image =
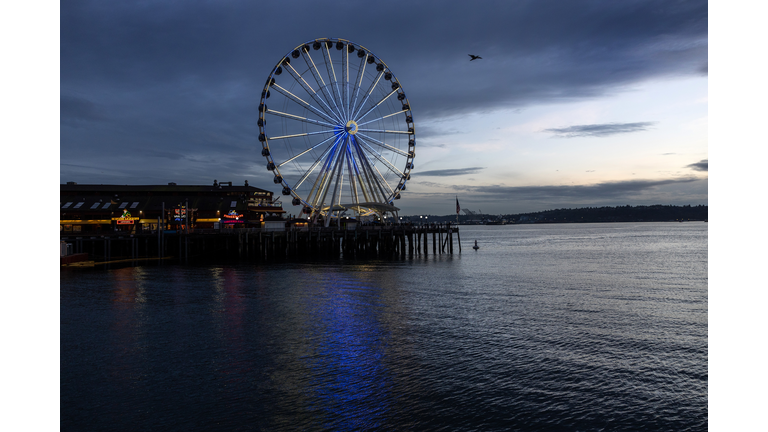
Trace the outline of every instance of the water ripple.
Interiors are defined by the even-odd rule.
[[[707,317],[706,226],[677,224],[595,225],[587,226],[478,227],[462,230],[462,238],[477,238],[484,246],[479,253],[388,261],[214,265],[205,267],[159,266],[61,274],[61,430],[331,430],[497,431],[506,430],[664,430],[699,431],[707,426]]]

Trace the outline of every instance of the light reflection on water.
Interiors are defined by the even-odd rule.
[[[477,239],[482,249],[476,252],[466,246],[461,255],[442,255],[390,261],[241,264],[195,267],[172,265],[139,267],[89,272],[61,272],[61,429],[110,429],[114,423],[128,429],[306,430],[569,429],[623,429],[697,430],[706,425],[707,377],[707,285],[706,224],[597,224],[584,226],[467,227],[462,230],[463,247]]]
[[[304,360],[313,377],[309,387],[313,389],[313,395],[326,405],[321,410],[338,414],[337,418],[343,419],[342,424],[328,424],[325,426],[346,429],[353,429],[362,425],[374,425],[374,418],[388,412],[387,378],[385,368],[382,362],[384,341],[387,337],[386,331],[378,323],[376,297],[372,287],[365,285],[366,280],[351,280],[338,273],[325,273],[319,283],[322,292],[315,303],[309,298],[305,299],[309,340],[313,346],[307,348],[308,353]],[[376,408],[376,412],[364,410],[359,401]],[[362,298],[355,294],[363,294]]]
[[[144,293],[144,285],[141,279],[142,271],[138,269],[124,268],[115,271],[113,282],[112,317],[109,334],[111,340],[115,341],[111,359],[108,364],[112,376],[119,381],[121,385],[128,386],[141,379],[141,369],[137,369],[135,365],[145,363],[145,345],[141,342],[141,338],[145,331],[143,318],[145,298]]]

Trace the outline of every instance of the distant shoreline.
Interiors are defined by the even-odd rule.
[[[469,214],[463,213],[458,215],[459,224],[524,224],[547,223],[594,223],[617,222],[680,222],[697,221],[706,222],[708,218],[708,206],[704,205],[693,206],[689,205],[679,206],[667,205],[633,206],[628,205],[615,207],[589,207],[569,209],[559,209],[528,213],[495,215],[491,214]],[[415,223],[427,220],[431,222],[456,222],[457,214],[440,216],[426,215],[426,220],[419,216],[402,216],[403,222],[409,221]]]

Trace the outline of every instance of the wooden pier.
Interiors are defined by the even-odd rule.
[[[281,231],[251,228],[216,230],[196,230],[189,232],[164,231],[129,235],[122,233],[108,233],[96,235],[62,233],[61,240],[72,245],[72,253],[86,253],[95,263],[122,260],[136,260],[173,257],[179,261],[231,258],[254,260],[275,260],[310,257],[314,258],[337,257],[360,259],[375,258],[391,258],[420,255],[461,253],[460,233],[457,224],[434,224],[423,226],[401,225],[384,225],[358,226],[353,229],[314,227]]]

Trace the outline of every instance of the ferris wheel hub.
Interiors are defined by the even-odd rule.
[[[357,123],[353,120],[349,120],[351,121],[347,122],[345,128],[346,132],[350,134],[350,135],[354,135],[358,131],[358,127]]]

